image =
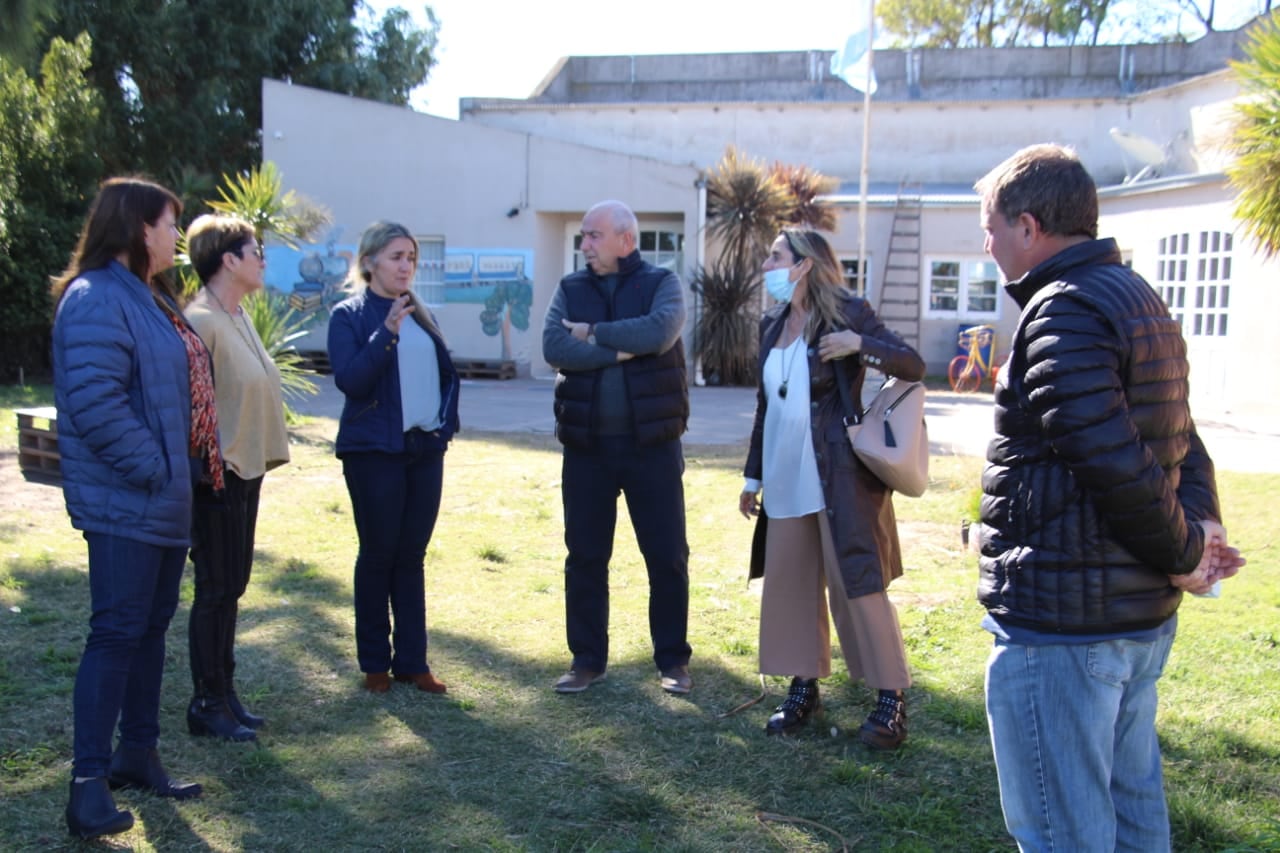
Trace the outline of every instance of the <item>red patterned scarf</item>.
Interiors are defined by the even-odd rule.
[[[168,306],[161,304],[173,323],[186,348],[188,365],[191,402],[191,412],[190,455],[203,458],[206,475],[210,478],[214,491],[224,490],[224,467],[219,444],[215,394],[209,354],[203,342],[195,331]]]

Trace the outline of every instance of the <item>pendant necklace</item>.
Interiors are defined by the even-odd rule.
[[[781,399],[785,400],[787,396],[789,379],[798,353],[806,351],[806,346],[801,346],[793,351],[784,369],[782,382],[778,389],[778,394]],[[799,337],[797,341],[803,342]]]
[[[206,285],[205,290],[229,319],[236,330],[238,335],[248,348],[254,352],[260,364],[269,376],[270,372],[264,359],[263,347],[255,343],[254,336],[246,333],[244,326],[248,321],[242,308],[238,305],[236,314],[231,314],[214,291]],[[237,315],[240,317],[237,323]]]

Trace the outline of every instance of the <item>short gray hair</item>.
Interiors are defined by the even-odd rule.
[[[634,213],[625,203],[615,200],[605,200],[594,205],[588,210],[587,215],[600,211],[607,212],[616,233],[630,233],[637,247],[639,243],[639,223]]]

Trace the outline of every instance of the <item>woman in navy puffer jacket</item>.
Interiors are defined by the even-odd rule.
[[[437,323],[411,291],[417,268],[418,244],[403,225],[379,221],[362,235],[355,271],[358,293],[335,307],[329,323],[328,348],[336,384],[346,398],[335,444],[351,499],[359,543],[354,579],[356,649],[365,688],[376,693],[387,692],[393,678],[429,693],[446,693],[446,686],[433,675],[427,662],[424,557],[440,508],[444,453],[458,426],[458,376]]]
[[[86,838],[126,831],[134,824],[131,813],[116,809],[110,788],[130,785],[180,800],[200,795],[200,786],[170,780],[157,755],[159,705],[166,631],[177,604],[180,579],[186,562],[195,481],[210,458],[220,466],[208,355],[195,332],[185,323],[171,292],[155,275],[173,267],[181,203],[169,190],[140,179],[107,180],[96,198],[67,270],[54,284],[63,289],[53,329],[54,384],[64,494],[71,521],[87,540],[92,611],[89,633],[75,682],[73,779],[66,819],[71,834]],[[112,734],[118,720],[120,739],[113,753]]]

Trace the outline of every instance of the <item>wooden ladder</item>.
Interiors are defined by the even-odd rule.
[[[922,190],[920,184],[904,182],[899,185],[882,283],[879,291],[876,309],[881,319],[915,349],[920,349],[920,283]]]

